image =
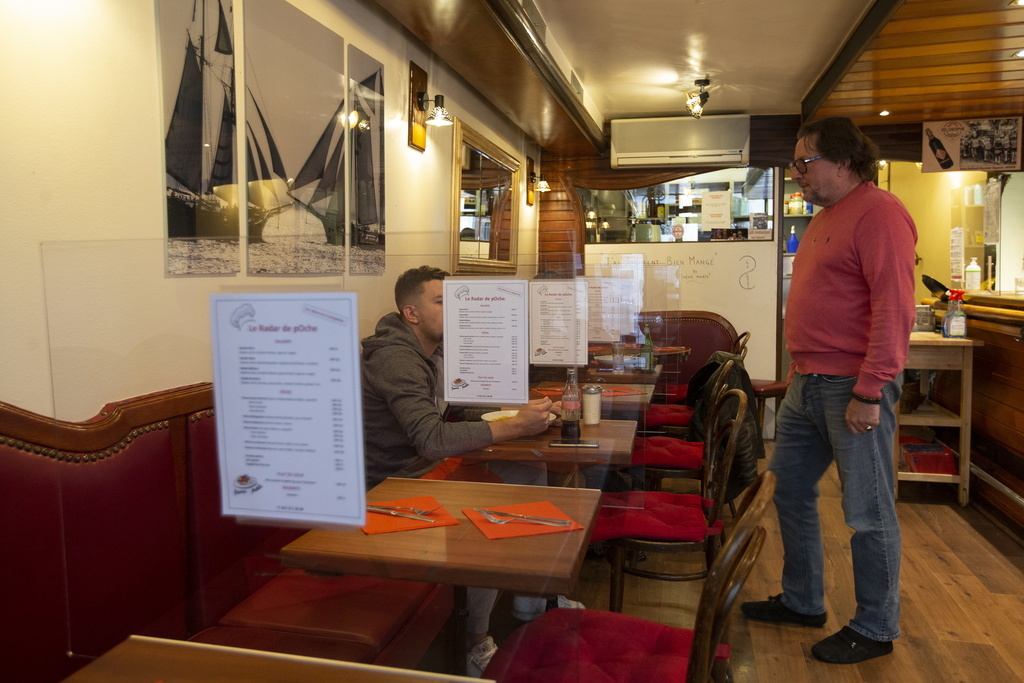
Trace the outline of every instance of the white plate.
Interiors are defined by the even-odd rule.
[[[518,410],[504,410],[500,411],[496,411],[487,413],[481,416],[481,419],[485,421],[492,422],[508,419],[518,414]],[[555,420],[557,416],[553,413],[548,413],[548,421],[551,422]]]

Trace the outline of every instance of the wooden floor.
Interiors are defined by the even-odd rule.
[[[900,625],[902,634],[891,655],[857,665],[832,665],[819,662],[810,655],[810,646],[846,624],[855,611],[849,541],[851,533],[843,521],[834,467],[822,482],[820,504],[826,555],[826,599],[829,618],[824,628],[771,625],[749,621],[737,613],[732,626],[732,670],[735,683],[850,681],[925,683],[964,681],[999,683],[1024,680],[1024,548],[975,509],[957,506],[954,485],[901,483],[898,511],[903,535],[903,557],[901,577],[902,615]],[[670,624],[691,625],[700,582],[670,583],[627,576],[624,612]],[[764,523],[768,533],[767,541],[740,600],[762,600],[779,592],[782,552],[774,506],[770,506]],[[587,558],[577,597],[590,608],[607,609],[608,564],[597,558]]]
[[[815,660],[810,654],[811,645],[847,624],[855,609],[849,541],[851,533],[843,521],[834,467],[822,481],[820,505],[826,555],[826,597],[829,619],[823,629],[753,623],[737,612],[732,624],[732,670],[735,683],[789,683],[820,682],[935,683],[958,682],[1001,683],[1024,681],[1024,548],[973,507],[959,507],[954,485],[901,483],[898,510],[903,536],[901,632],[891,655],[857,665],[830,665]],[[662,582],[626,576],[624,612],[669,624],[692,625],[701,582]],[[779,592],[782,553],[774,507],[770,505],[764,521],[769,536],[740,600],[762,600]],[[572,597],[595,609],[607,609],[609,569],[606,560],[588,554],[577,591]],[[504,592],[492,615],[491,632],[498,644],[521,623],[509,615],[512,596]],[[664,558],[650,557],[647,564],[664,563]]]

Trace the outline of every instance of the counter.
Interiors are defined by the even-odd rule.
[[[971,500],[1009,530],[1024,539],[1024,377],[1024,296],[1003,295],[966,295],[964,308],[968,318],[968,337],[984,343],[975,349],[973,381],[970,398],[971,446],[970,474]],[[952,411],[960,412],[961,401],[958,373],[939,371],[932,392],[932,401]],[[947,306],[933,298],[925,298],[921,303],[931,305],[940,317]]]

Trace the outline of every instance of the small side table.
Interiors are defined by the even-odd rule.
[[[919,481],[958,483],[958,500],[961,506],[966,506],[969,499],[969,478],[970,468],[973,347],[984,345],[981,341],[968,338],[945,338],[934,332],[911,332],[909,355],[904,369],[931,370],[957,370],[961,372],[959,413],[954,413],[926,399],[913,413],[900,414],[897,406],[897,427],[904,425],[937,426],[955,427],[959,429],[959,459],[957,475],[910,472],[899,468],[900,451],[898,427],[894,447],[894,465],[896,469],[897,491],[899,481]],[[921,394],[926,397],[929,393],[928,372],[922,372],[920,383]]]

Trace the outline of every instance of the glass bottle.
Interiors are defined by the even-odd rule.
[[[649,324],[645,322],[644,329],[644,341],[640,351],[638,369],[641,372],[648,373],[653,372],[655,368],[654,353],[654,347],[649,328]]]
[[[963,309],[963,298],[964,290],[952,289],[949,292],[947,310],[942,323],[942,336],[946,338],[962,338],[966,336],[966,315]]]
[[[577,369],[573,367],[567,370],[567,379],[562,394],[561,418],[562,422],[561,431],[561,439],[566,442],[575,443],[580,440],[581,396],[577,381]]]

